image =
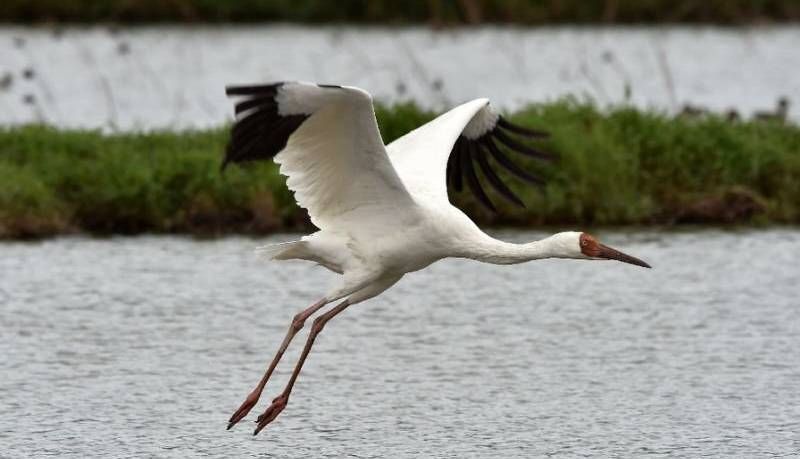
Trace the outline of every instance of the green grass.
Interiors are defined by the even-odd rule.
[[[800,127],[778,123],[732,122],[713,116],[694,119],[671,118],[661,114],[620,107],[607,112],[573,99],[538,105],[507,116],[521,124],[550,131],[551,137],[539,145],[561,156],[558,162],[542,164],[531,161],[525,165],[548,181],[542,191],[508,179],[528,207],[518,210],[492,195],[501,212],[495,215],[483,211],[466,192],[454,196],[456,202],[480,223],[497,226],[661,224],[697,219],[714,222],[800,223]],[[228,131],[224,128],[193,132],[163,132],[107,135],[94,131],[64,130],[44,126],[0,127],[0,238],[36,237],[73,232],[100,234],[154,232],[219,233],[228,231],[255,233],[309,228],[304,211],[297,208],[274,164],[263,163],[229,167],[223,175],[218,170]],[[406,103],[392,108],[377,107],[379,123],[387,143],[435,116]],[[744,199],[746,209],[729,215],[730,206],[741,207]],[[697,218],[698,209],[711,209],[710,214]]]
[[[401,2],[394,0],[341,0],[337,2],[318,0],[132,0],[4,0],[0,5],[0,22],[156,22],[173,21],[227,22],[286,21],[316,23],[344,22],[351,23],[410,23],[427,22],[436,24],[491,23],[545,24],[560,23],[655,23],[706,22],[734,24],[774,21],[797,21],[800,17],[800,6],[796,0],[495,0],[465,0],[455,1],[413,0]]]

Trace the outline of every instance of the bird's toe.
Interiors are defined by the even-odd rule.
[[[283,410],[288,402],[288,397],[281,395],[274,399],[272,403],[256,420],[257,426],[253,434],[256,435],[265,427],[277,418],[277,417]]]
[[[250,410],[254,407],[258,400],[258,394],[251,393],[245,400],[237,410],[231,417],[228,424],[227,429],[229,430],[248,414]]]

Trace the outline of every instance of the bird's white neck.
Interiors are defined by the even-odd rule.
[[[477,244],[471,246],[467,257],[479,261],[494,264],[516,264],[539,259],[564,256],[558,250],[558,246],[554,245],[552,239],[548,238],[528,243],[520,244],[510,243],[502,241],[486,236]]]

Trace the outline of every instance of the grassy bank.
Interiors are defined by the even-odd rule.
[[[426,22],[436,24],[495,23],[541,24],[564,23],[659,23],[694,22],[737,24],[800,20],[800,5],[794,0],[551,0],[525,1],[489,0],[419,0],[400,2],[388,0],[346,0],[334,2],[315,0],[175,0],[169,1],[149,0],[118,1],[114,0],[5,0],[0,5],[0,21],[9,22],[175,22],[230,22],[285,21],[316,23],[344,22],[353,23],[413,23]]]
[[[455,200],[482,224],[520,226],[552,224],[589,225],[694,222],[800,222],[800,128],[773,123],[732,123],[720,118],[676,119],[623,107],[604,113],[589,105],[567,100],[532,107],[509,116],[525,125],[547,129],[553,135],[542,146],[561,155],[558,163],[528,166],[548,181],[542,192],[510,180],[528,207],[521,211],[494,197],[501,210],[499,216],[485,212],[463,192]],[[304,211],[296,207],[273,163],[230,168],[222,175],[218,168],[227,135],[226,129],[180,133],[114,134],[32,126],[0,128],[0,238],[36,237],[73,232],[107,233],[170,232],[212,233],[227,232],[261,233],[309,228]],[[379,124],[388,142],[434,116],[409,105],[378,109]]]

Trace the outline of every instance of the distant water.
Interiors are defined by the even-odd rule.
[[[690,232],[599,232],[605,241],[651,262],[656,269],[647,270],[611,262],[541,261],[507,268],[451,259],[411,275],[381,297],[354,307],[330,323],[318,340],[288,406],[280,418],[257,437],[251,437],[252,422],[264,403],[232,431],[225,431],[226,420],[257,381],[296,311],[315,301],[333,277],[320,268],[302,262],[258,264],[250,250],[262,241],[236,237],[204,242],[174,237],[89,239],[63,238],[40,242],[0,244],[0,413],[0,457],[361,457],[661,457],[796,457],[800,452],[800,309],[798,297],[800,230]],[[282,387],[306,333],[301,334],[263,397],[267,403]],[[543,234],[514,232],[499,235],[520,242]]]
[[[231,116],[231,107],[224,95],[224,85],[294,79],[361,86],[385,102],[411,99],[428,108],[443,109],[480,96],[490,97],[498,106],[510,109],[567,95],[590,98],[602,105],[627,103],[674,113],[687,103],[720,111],[735,108],[745,117],[757,110],[772,110],[778,98],[787,95],[794,104],[789,115],[800,122],[800,78],[795,77],[800,64],[800,27],[794,25],[763,28],[672,27],[617,28],[587,27],[454,29],[438,32],[423,28],[306,27],[281,25],[257,25],[245,27],[182,27],[172,26],[114,29],[100,27],[56,29],[0,26],[0,124],[42,121],[61,126],[120,129],[180,128],[218,126]]]

